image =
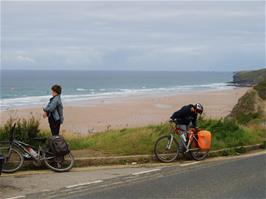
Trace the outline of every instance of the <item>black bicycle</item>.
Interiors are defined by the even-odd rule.
[[[47,138],[34,138],[32,139],[39,143],[38,149],[36,150],[30,145],[15,139],[15,128],[16,124],[15,123],[11,129],[9,141],[6,143],[8,147],[1,147],[2,152],[4,157],[4,161],[2,171],[4,173],[12,173],[18,171],[23,165],[25,159],[33,161],[34,165],[40,166],[43,161],[47,167],[54,171],[59,172],[64,172],[68,171],[73,167],[74,163],[74,156],[70,153],[64,156],[59,156],[54,153],[47,147],[42,147],[46,142]]]

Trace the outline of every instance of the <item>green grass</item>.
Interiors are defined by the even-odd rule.
[[[266,100],[266,76],[263,81],[259,82],[255,87],[254,85],[254,89],[259,93],[257,94],[264,100]]]
[[[70,145],[72,150],[77,150],[84,149],[94,154],[115,155],[127,155],[148,154],[152,154],[154,145],[157,139],[164,134],[168,134],[170,126],[167,122],[166,124],[152,125],[140,128],[130,128],[118,130],[112,130],[88,136],[75,136],[70,133],[64,135]],[[212,149],[218,149],[237,146],[240,146],[257,143],[261,143],[266,140],[265,129],[251,129],[240,125],[233,120],[222,120],[202,119],[199,119],[199,126],[212,132]],[[28,143],[34,143],[30,138],[36,136],[49,137],[49,132],[47,131],[39,130],[38,121],[33,118],[29,120],[21,120],[16,129],[16,137],[19,139]],[[12,120],[10,121],[0,128],[0,140],[8,139]]]
[[[105,154],[125,155],[140,154],[151,154],[152,152],[153,145],[159,136],[167,133],[169,129],[169,126],[165,124],[160,124],[162,125],[151,126],[140,128],[133,128],[118,130],[114,130],[93,135],[84,137],[77,137],[69,136],[71,137],[66,136],[70,145],[72,149],[86,149],[88,148],[97,151],[99,151]]]
[[[234,77],[235,77],[236,82],[237,81],[244,82],[252,82],[253,85],[259,83],[261,81],[265,80],[266,76],[266,69],[265,68],[261,69],[252,71],[245,71],[237,72]]]
[[[123,155],[150,154],[153,152],[153,148],[156,141],[160,136],[168,133],[170,128],[169,124],[162,124],[139,128],[132,128],[119,130],[115,130],[84,137],[69,137],[68,140],[72,149],[86,149],[88,148],[95,151],[101,152],[102,154]],[[199,124],[202,128],[206,129],[212,132],[212,149],[218,149],[230,147],[240,146],[258,143],[262,143],[266,139],[265,130],[261,129],[252,130],[246,127],[241,126],[233,120],[212,120],[200,119]]]
[[[237,121],[242,124],[246,124],[250,122],[251,121],[258,119],[262,119],[263,117],[263,105],[261,101],[262,101],[257,95],[257,91],[253,89],[252,89],[248,91],[238,100],[238,102],[234,107],[229,116]]]

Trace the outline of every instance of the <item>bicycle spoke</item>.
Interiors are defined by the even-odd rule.
[[[177,156],[178,152],[178,146],[176,142],[173,138],[172,136],[164,136],[160,138],[159,138],[157,142],[156,141],[155,150],[155,154],[158,159],[163,162],[170,162],[175,160]]]
[[[44,159],[46,165],[50,168],[55,171],[67,171],[72,168],[72,167],[74,163],[74,159],[72,155],[73,154],[67,154],[67,155],[59,157],[48,157]]]
[[[3,172],[14,172],[16,171],[22,166],[23,162],[23,158],[21,154],[18,150],[14,149],[5,149],[7,150],[2,150],[2,152],[5,158],[3,166]]]

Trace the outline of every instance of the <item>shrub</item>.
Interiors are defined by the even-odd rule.
[[[216,149],[226,147],[242,146],[245,145],[255,143],[260,139],[263,139],[263,136],[258,133],[260,132],[255,132],[248,129],[240,126],[237,122],[236,120],[224,119],[225,120],[219,119],[221,120],[205,119],[200,119],[199,122],[199,126],[212,132],[212,145],[214,149]]]
[[[0,128],[0,140],[2,141],[9,140],[11,131],[12,128],[14,123],[16,123],[15,132],[15,137],[16,139],[32,145],[36,144],[32,138],[37,137],[46,137],[46,135],[44,133],[40,132],[39,125],[39,120],[38,120],[32,116],[31,118],[27,119],[20,119],[16,121],[14,120],[16,119],[11,118],[1,127]]]

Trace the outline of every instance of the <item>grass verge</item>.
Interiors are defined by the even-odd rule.
[[[69,133],[65,133],[64,136],[70,145],[71,149],[76,151],[79,156],[126,155],[133,155],[152,154],[154,145],[157,139],[161,136],[169,133],[170,124],[166,123],[162,123],[158,125],[152,125],[140,128],[129,128],[118,130],[111,130],[104,132],[86,136],[79,136]],[[246,145],[260,143],[264,142],[266,139],[266,130],[261,128],[250,128],[240,125],[235,120],[221,119],[222,120],[205,119],[201,118],[199,121],[199,126],[204,129],[208,130],[212,132],[212,150]],[[16,134],[17,138],[28,143],[34,144],[31,138],[36,136],[43,137],[47,137],[50,135],[49,131],[39,130],[38,125],[39,124],[37,120],[33,118],[29,120],[23,120],[17,121]],[[1,141],[9,139],[9,131],[14,121],[11,118],[7,123],[0,128],[0,139]]]

